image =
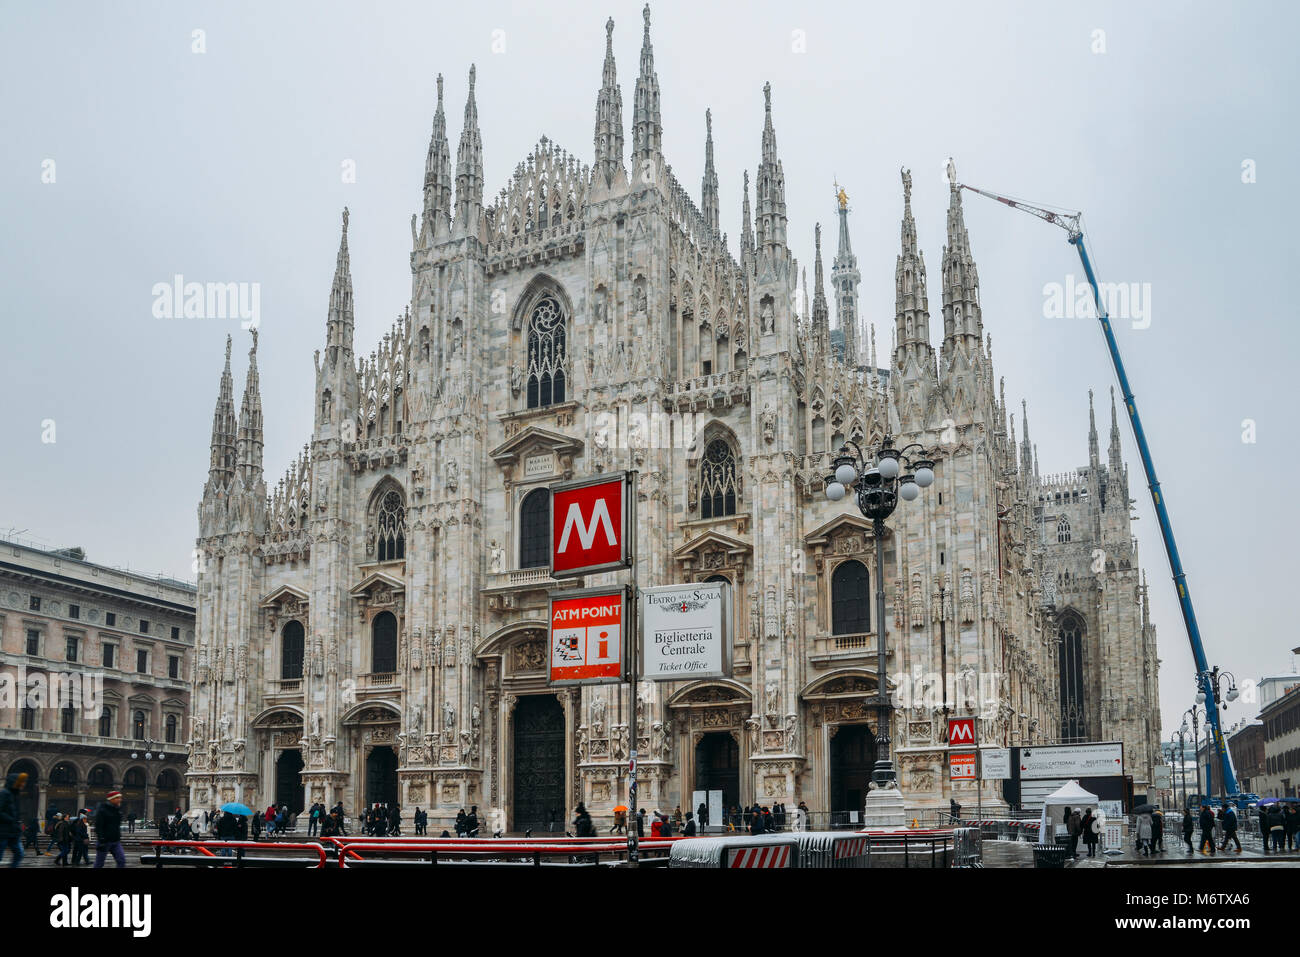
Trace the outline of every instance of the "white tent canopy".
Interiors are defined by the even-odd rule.
[[[1062,823],[1062,812],[1066,807],[1084,810],[1090,807],[1096,809],[1099,803],[1098,797],[1082,788],[1077,780],[1069,780],[1064,785],[1044,799],[1043,808],[1040,820],[1040,842],[1049,844],[1053,842],[1056,824]]]

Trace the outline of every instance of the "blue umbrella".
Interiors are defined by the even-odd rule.
[[[246,816],[251,817],[254,812],[245,805],[237,802],[231,802],[226,804],[222,805],[221,810],[226,813],[230,813],[239,816]]]

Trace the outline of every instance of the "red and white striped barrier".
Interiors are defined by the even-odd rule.
[[[867,853],[867,847],[868,839],[864,837],[837,841],[834,845],[834,859],[839,860],[863,856]]]
[[[791,867],[791,847],[787,845],[758,846],[737,848],[730,851],[728,868],[756,869],[787,868]]]

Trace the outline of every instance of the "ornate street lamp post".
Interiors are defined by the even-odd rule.
[[[1186,735],[1187,729],[1187,717],[1191,715],[1193,730],[1193,739],[1196,768],[1196,787],[1199,800],[1203,803],[1205,796],[1202,792],[1200,769],[1199,744],[1199,718],[1205,713],[1203,708],[1192,707],[1185,712],[1180,731]]]
[[[895,787],[896,777],[889,751],[889,699],[887,694],[883,539],[886,519],[893,513],[900,497],[907,502],[915,499],[934,482],[933,462],[920,445],[910,445],[901,450],[892,449],[890,437],[885,436],[879,449],[865,453],[857,443],[848,440],[833,461],[833,474],[827,477],[825,490],[828,500],[839,502],[851,491],[856,494],[856,503],[862,515],[872,521],[876,558],[877,692],[879,712],[877,742],[877,760],[871,776],[877,789]],[[922,457],[908,459],[905,454],[912,449],[919,449]]]
[[[1198,705],[1206,705],[1206,687],[1213,687],[1214,701],[1220,703],[1225,712],[1228,708],[1228,704],[1235,701],[1239,696],[1234,675],[1228,671],[1221,671],[1216,665],[1214,669],[1198,673],[1198,683],[1199,689],[1195,699]],[[1211,755],[1218,755],[1218,742],[1208,740],[1214,728],[1207,723],[1207,761]],[[1225,806],[1227,801],[1226,776],[1222,771],[1219,776],[1221,796]],[[1225,697],[1221,690],[1222,682],[1226,677],[1229,687]],[[1222,746],[1226,749],[1226,741]]]
[[[1176,739],[1179,750],[1179,759],[1178,772],[1183,784],[1183,797],[1182,804],[1183,808],[1187,808],[1187,796],[1185,768],[1185,738],[1187,734],[1186,719],[1177,731],[1171,733],[1170,743],[1174,744]],[[1177,793],[1177,782],[1175,782],[1175,793]]]

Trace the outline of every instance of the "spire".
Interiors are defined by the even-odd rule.
[[[1119,430],[1113,385],[1110,390],[1111,398],[1111,422],[1109,452],[1109,466],[1112,471],[1119,472],[1123,469]]]
[[[440,227],[449,227],[452,209],[452,182],[443,97],[443,76],[437,74],[437,101],[430,144],[427,156],[424,185],[424,218],[422,231],[430,237],[438,232]]]
[[[762,158],[758,170],[756,188],[757,243],[760,247],[766,244],[785,245],[787,222],[783,170],[777,154],[776,140],[772,120],[770,83],[764,83],[765,117],[762,139]]]
[[[216,490],[228,485],[233,478],[236,465],[236,423],[233,405],[233,385],[231,373],[231,361],[232,339],[227,335],[224,369],[220,379],[219,392],[214,414],[211,443],[209,490]]]
[[[662,156],[661,148],[662,130],[659,86],[654,68],[653,51],[650,36],[650,9],[647,3],[643,10],[644,32],[640,61],[640,70],[634,91],[633,139],[632,158],[637,175],[643,177],[641,171],[648,160],[651,164],[650,170],[656,170]]]
[[[327,326],[327,360],[330,365],[336,364],[341,350],[346,360],[350,362],[353,346],[354,315],[353,310],[353,294],[347,238],[349,211],[345,206],[342,216],[343,225],[334,278],[331,290]]]
[[[622,168],[624,138],[621,91],[617,81],[616,68],[612,45],[614,22],[611,17],[606,24],[607,43],[602,76],[602,85],[597,99],[594,141],[595,149],[595,169],[606,185],[612,184],[617,173]]]
[[[256,359],[258,331],[252,329],[252,346],[249,352],[249,364],[238,426],[238,462],[241,476],[246,484],[256,483],[262,479],[263,445],[263,417],[260,393],[260,383]]]
[[[837,254],[833,262],[831,275],[837,303],[837,320],[844,337],[844,353],[847,363],[856,366],[860,361],[858,335],[858,301],[857,290],[860,280],[856,258],[852,252],[847,222],[848,208],[848,195],[840,187],[837,191],[839,223],[839,237]]]
[[[711,110],[706,109],[706,125],[705,168],[702,186],[702,212],[706,225],[715,233],[719,231],[720,225],[718,186],[718,179],[714,166],[714,147],[712,135]]]
[[[743,179],[743,205],[741,243],[742,255],[742,263],[747,256],[752,256],[754,245],[749,187],[749,173],[745,169]]]
[[[812,328],[813,336],[824,355],[829,349],[829,312],[824,290],[824,274],[821,250],[821,226],[818,222],[815,227],[814,292],[812,303]]]
[[[1022,418],[1023,438],[1021,448],[1021,470],[1027,479],[1033,473],[1032,445],[1030,441],[1027,410],[1027,402],[1022,399]]]
[[[901,168],[900,173],[903,185],[904,207],[900,231],[901,249],[896,262],[896,340],[899,353],[894,359],[895,368],[902,368],[904,355],[916,354],[929,364],[932,360],[932,349],[929,339],[928,323],[929,319],[926,269],[923,255],[918,246],[916,227],[911,206],[912,177],[909,170]]]
[[[944,351],[947,356],[959,341],[967,348],[969,356],[977,351],[983,331],[978,292],[978,276],[971,252],[964,217],[960,189],[954,164],[950,158],[948,165],[948,175],[950,187],[950,203],[947,216],[947,244],[944,249],[943,272]]]
[[[1089,461],[1090,469],[1094,472],[1099,468],[1098,434],[1096,428],[1093,400],[1094,394],[1091,388],[1088,393],[1089,399],[1089,416],[1090,424],[1088,440],[1089,444]]]
[[[474,89],[476,74],[476,67],[472,64],[469,73],[469,90],[465,107],[463,127],[458,149],[456,172],[456,210],[455,219],[457,232],[462,235],[478,235],[479,219],[482,209],[483,183],[483,166],[482,147]]]

